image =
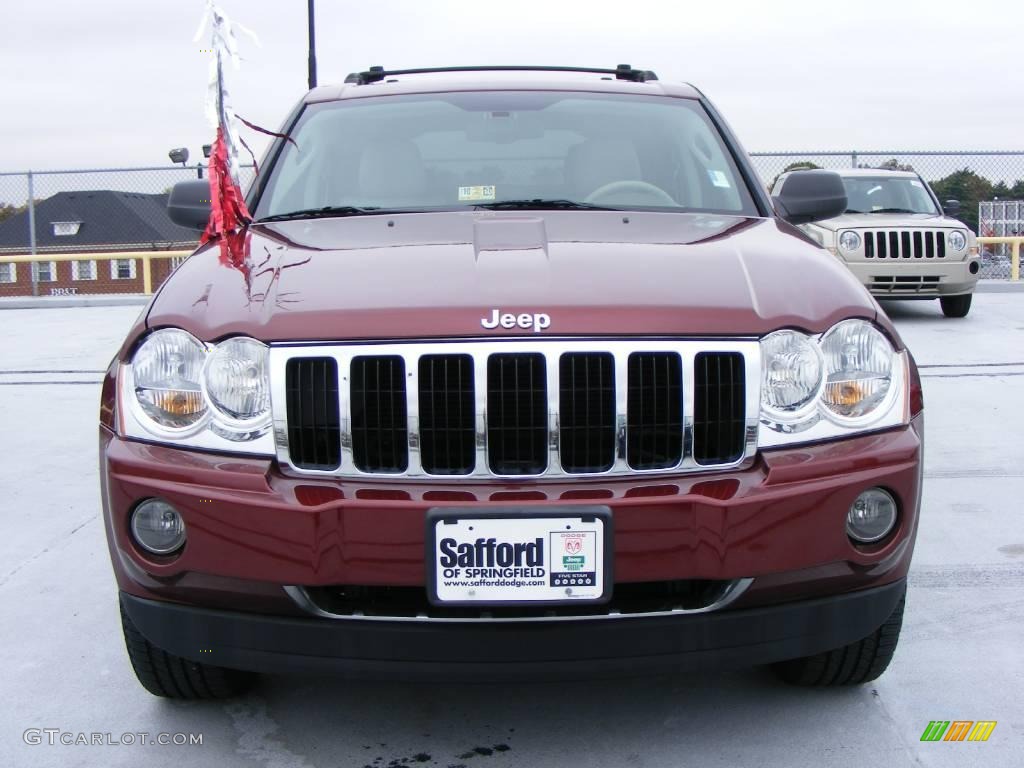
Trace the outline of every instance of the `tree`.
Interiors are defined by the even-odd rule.
[[[781,173],[776,176],[768,187],[769,192],[773,190],[780,176],[791,171],[798,170],[820,169],[821,167],[809,161],[797,161],[791,163],[785,167]]]
[[[966,224],[976,233],[978,232],[978,203],[991,200],[994,196],[994,188],[991,182],[973,171],[964,168],[938,180],[929,183],[941,203],[952,198],[960,202],[961,208],[958,218]]]
[[[899,163],[896,158],[892,158],[877,166],[878,169],[899,171],[915,172],[913,166]],[[865,164],[860,166],[866,168],[871,166]]]
[[[26,210],[26,206],[17,207],[9,204],[0,203],[0,222],[12,217]]]

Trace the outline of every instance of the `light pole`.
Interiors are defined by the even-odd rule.
[[[186,167],[190,154],[188,148],[182,147],[173,149],[168,152],[169,157],[173,163],[180,163],[183,168]],[[202,163],[197,163],[196,168],[198,179],[203,179],[203,168]],[[209,145],[203,145],[204,157],[209,157]]]
[[[315,17],[314,0],[308,0],[308,10],[307,14],[308,18],[308,87],[311,90],[317,86],[317,69],[315,51]]]

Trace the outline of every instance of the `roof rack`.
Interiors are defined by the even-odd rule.
[[[381,66],[371,66],[368,70],[349,74],[343,82],[363,85],[381,81],[387,77],[401,75],[435,73],[465,72],[516,71],[561,72],[588,73],[614,75],[616,79],[637,82],[657,81],[657,76],[653,71],[636,69],[627,64],[620,64],[615,69],[575,67],[526,65],[522,66],[467,66],[387,70]]]

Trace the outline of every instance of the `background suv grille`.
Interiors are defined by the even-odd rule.
[[[916,230],[863,231],[865,255],[866,259],[881,258],[926,259],[945,258],[945,232],[941,230]]]
[[[546,477],[698,471],[736,465],[754,456],[757,432],[759,351],[757,341],[678,342],[662,341],[596,341],[530,342],[516,341],[271,348],[274,421],[279,461],[297,471],[356,477],[372,474],[418,477]]]

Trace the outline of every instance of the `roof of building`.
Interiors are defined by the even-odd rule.
[[[167,195],[135,193],[106,190],[61,192],[35,202],[36,246],[39,252],[90,250],[98,251],[162,249],[196,243],[198,232],[173,224],[167,213]],[[29,215],[27,210],[0,222],[0,251],[27,251],[29,247]],[[55,234],[58,229],[70,234]],[[65,225],[59,228],[53,226],[59,223]]]

